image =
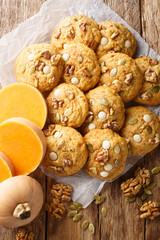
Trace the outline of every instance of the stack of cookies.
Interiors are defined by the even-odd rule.
[[[48,146],[47,152],[42,163],[46,169],[56,174],[67,176],[76,173],[83,167],[87,173],[93,177],[105,180],[111,180],[120,175],[124,170],[128,154],[135,155],[145,154],[151,151],[158,146],[160,139],[160,123],[158,118],[147,108],[140,106],[130,107],[125,109],[124,103],[131,101],[146,105],[156,105],[160,104],[160,61],[146,57],[132,58],[136,49],[136,43],[134,35],[125,27],[120,23],[111,21],[101,22],[98,24],[93,20],[83,15],[74,15],[64,19],[53,32],[51,44],[42,43],[29,45],[24,49],[16,59],[15,68],[15,74],[18,82],[29,84],[33,86],[43,93],[48,106],[48,117],[44,131],[47,140]]]

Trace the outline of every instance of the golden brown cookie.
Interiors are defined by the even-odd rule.
[[[49,113],[49,118],[51,122],[51,123],[55,123],[60,124],[62,125],[76,128],[81,126],[81,125],[84,121],[88,113],[88,105],[87,100],[83,92],[73,85],[64,83],[61,84],[55,88],[53,90],[49,95],[47,98],[48,109]]]
[[[122,53],[110,53],[105,55],[99,59],[99,62],[101,66],[101,72],[102,74],[100,80],[99,85],[102,85],[110,87],[116,90],[122,98],[123,102],[127,102],[133,99],[138,93],[142,85],[142,75],[138,67],[135,62],[136,61],[127,55]]]
[[[66,44],[75,43],[82,43],[86,45],[94,50],[96,49],[98,43],[100,42],[101,36],[97,23],[95,21],[84,15],[80,15],[76,14],[78,15],[69,16],[64,19],[58,26],[54,31],[52,36],[51,43],[53,44],[60,49],[66,48]]]
[[[130,56],[131,58],[134,54],[136,49],[136,41],[134,35],[125,27],[120,23],[118,22],[111,21],[107,21],[105,22],[100,22],[99,25],[99,29],[101,33],[102,37],[100,42],[97,48],[97,56],[100,57],[110,52],[119,52],[124,53]]]
[[[72,128],[59,125],[50,125],[44,132],[47,142],[47,151],[43,161],[42,164],[46,169],[58,175],[71,175],[77,172],[82,168],[85,163],[87,159],[88,154],[87,150],[86,145],[83,138],[79,132]]]
[[[121,137],[110,129],[94,129],[85,135],[84,139],[87,145],[89,155],[88,160],[85,165],[84,168],[87,173],[93,177],[98,178],[104,180],[111,180],[115,178],[120,175],[123,171],[124,170],[127,157],[128,153],[127,144],[126,140]]]
[[[99,81],[100,77],[100,68],[99,63],[97,59],[97,57],[93,50],[84,45],[85,44],[75,43],[77,44],[72,44],[68,45],[65,49],[61,51],[61,54],[63,58],[65,63],[63,76],[63,80],[67,83],[73,84],[81,90],[83,91],[87,91],[95,86],[98,81]]]
[[[63,68],[63,60],[58,52],[56,48],[49,44],[43,43],[39,44],[33,44],[26,47],[19,55],[16,60],[15,65],[15,75],[17,79],[18,82],[22,83],[26,83],[33,86],[37,88],[42,92],[48,91],[52,89],[57,85],[60,79]]]
[[[85,122],[82,124],[81,129],[82,133],[85,134],[89,132],[89,131],[93,129],[110,128],[115,131],[119,131],[122,127],[125,119],[125,110],[124,105],[121,98],[116,91],[110,88],[103,86],[101,86],[89,91],[86,95],[89,105],[89,113],[86,118]]]
[[[129,149],[129,154],[133,155],[137,155],[146,154],[150,152],[155,148],[158,146],[160,139],[160,123],[157,117],[148,109],[141,106],[137,106],[135,107],[131,107],[126,109],[126,118],[125,123],[122,129],[121,128],[121,133],[120,135],[126,139],[128,143]]]
[[[140,57],[135,60],[139,68],[142,73],[143,77],[143,83],[142,87],[139,92],[139,93],[134,100],[135,102],[147,105],[156,105],[160,104],[160,61],[159,61],[156,59],[152,59],[148,57]]]

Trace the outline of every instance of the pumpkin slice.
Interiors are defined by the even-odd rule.
[[[46,140],[44,135],[41,129],[34,123],[24,118],[12,118],[7,120],[0,124],[0,151],[1,151],[7,155],[9,159],[11,159],[13,165],[15,170],[16,175],[25,175],[30,173],[36,169],[40,163],[44,156],[46,149]]]
[[[0,123],[1,123],[6,120],[15,117],[23,117],[30,120],[35,123],[42,129],[46,121],[47,113],[47,108],[45,100],[40,92],[35,88],[29,85],[21,83],[17,83],[8,86],[4,88],[0,91]]]
[[[13,165],[11,161],[4,153],[0,152],[0,183],[9,178],[13,177],[15,175],[15,171]]]

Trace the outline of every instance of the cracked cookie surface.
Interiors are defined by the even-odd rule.
[[[58,124],[75,128],[80,127],[81,125],[84,121],[88,113],[88,105],[87,100],[83,92],[79,89],[73,85],[64,83],[62,83],[52,90],[52,91],[47,98],[47,102],[49,114],[49,119],[51,123],[55,123]]]
[[[142,85],[142,75],[134,59],[133,59],[127,55],[122,53],[109,53],[100,58],[99,61],[101,67],[101,71],[102,75],[101,74],[99,85],[107,86],[110,87],[118,92],[124,102],[127,102],[133,99],[138,93]]]
[[[85,135],[84,139],[87,145],[88,151],[88,159],[84,167],[85,171],[90,175],[93,177],[98,178],[104,180],[111,180],[120,175],[123,171],[125,167],[127,155],[128,155],[127,143],[126,140],[121,137],[110,129],[94,129]]]
[[[46,137],[47,143],[47,151],[43,161],[42,164],[46,169],[58,175],[65,175],[63,176],[71,175],[77,172],[82,168],[85,163],[87,159],[88,154],[87,150],[86,145],[83,138],[80,133],[76,130],[72,128],[59,125],[49,125],[48,129],[44,130],[44,133]]]
[[[26,83],[35,87],[38,89],[42,92],[48,91],[52,89],[57,85],[60,79],[63,68],[63,60],[57,49],[49,44],[43,43],[39,43],[41,44],[33,44],[26,47],[18,56],[15,63],[15,75],[18,82],[22,83]]]
[[[137,65],[142,73],[143,77],[143,83],[142,87],[139,92],[139,93],[134,100],[136,102],[142,104],[148,105],[152,105],[154,106],[160,104],[160,61],[159,61],[156,59],[152,59],[148,57],[140,57],[136,59],[135,60]]]
[[[129,154],[133,155],[137,155],[146,154],[150,152],[159,145],[160,137],[160,123],[158,119],[154,114],[153,112],[146,108],[141,106],[137,106],[135,107],[131,107],[126,109],[126,116],[125,123],[121,131],[120,135],[125,138],[128,142],[129,150]]]

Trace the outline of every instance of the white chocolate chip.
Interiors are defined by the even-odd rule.
[[[135,134],[133,137],[133,139],[136,143],[140,143],[142,140],[141,136],[139,134]]]
[[[43,73],[45,74],[49,74],[51,71],[51,67],[49,66],[45,66],[43,69]]]
[[[63,49],[66,49],[68,46],[68,44],[63,44]]]
[[[105,178],[106,177],[107,177],[109,173],[107,172],[100,172],[100,175]]]
[[[91,99],[89,100],[89,104],[93,106],[94,105],[94,101],[95,100]]]
[[[114,80],[112,83],[113,86],[114,84],[115,89],[119,91],[120,91],[122,84],[119,80]]]
[[[120,59],[117,64],[118,66],[123,65],[125,64],[126,60],[124,59]]]
[[[104,111],[100,111],[98,114],[98,118],[101,120],[104,120],[107,116],[107,115]]]
[[[56,89],[54,92],[54,96],[58,98],[59,98],[62,92],[62,89],[58,88],[60,89]]]
[[[66,53],[62,55],[62,56],[65,62],[66,61],[68,60],[70,55]]]
[[[64,115],[67,117],[71,115],[73,111],[72,108],[69,108],[65,110]]]
[[[103,46],[107,45],[108,41],[109,40],[105,37],[102,37],[101,40],[101,45]]]
[[[120,148],[118,144],[114,147],[114,152],[117,154],[121,153],[120,152]]]
[[[152,121],[152,117],[148,114],[147,114],[143,116],[143,120],[148,123],[150,123]]]
[[[74,76],[71,80],[71,83],[75,85],[77,85],[79,82],[79,80],[75,77]]]
[[[56,153],[54,152],[50,152],[49,157],[52,161],[56,161],[58,157]]]
[[[128,40],[126,40],[124,44],[125,48],[129,48],[131,46],[131,42]]]
[[[112,164],[107,164],[104,166],[104,170],[107,171],[111,171],[113,167],[112,168]]]
[[[91,130],[96,128],[95,124],[93,123],[91,123],[88,125],[88,129]]]
[[[111,68],[110,75],[111,77],[115,76],[117,73],[117,68],[113,68],[112,70]]]
[[[102,143],[102,145],[103,149],[108,150],[111,146],[111,145],[110,141],[106,140],[105,139]]]
[[[98,99],[101,104],[105,106],[108,106],[108,101],[104,98],[100,98]]]
[[[72,22],[68,21],[64,23],[63,26],[63,27],[67,27],[70,26],[71,23]]]
[[[56,133],[55,131],[54,138],[56,138],[57,139],[61,137],[62,136],[62,132],[57,131]]]
[[[30,54],[29,56],[28,54],[28,60],[32,61],[33,59],[34,61],[34,54]]]

